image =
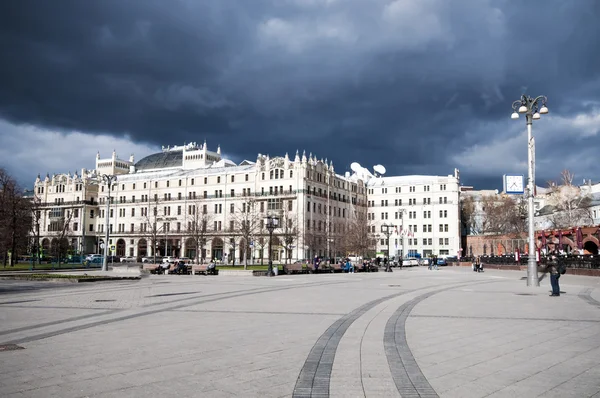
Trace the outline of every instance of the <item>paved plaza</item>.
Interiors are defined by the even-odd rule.
[[[0,397],[17,397],[361,397],[600,397],[600,278],[568,276],[561,277],[561,297],[549,297],[549,278],[543,278],[541,288],[526,288],[523,271],[489,271],[477,274],[466,268],[445,267],[433,272],[423,268],[396,270],[392,273],[299,275],[273,277],[152,275],[139,281],[83,283],[0,281]]]

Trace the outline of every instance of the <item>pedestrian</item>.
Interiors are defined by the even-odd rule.
[[[481,259],[480,256],[478,256],[475,258],[474,271],[479,272],[483,272],[483,268],[481,263]]]
[[[561,275],[566,269],[563,264],[559,264],[556,256],[552,256],[547,266],[550,273],[550,281],[552,289],[552,293],[550,296],[554,296],[556,297],[560,295],[559,279]]]
[[[389,262],[387,257],[384,258],[385,272],[391,272],[390,262]]]
[[[344,268],[344,271],[347,273],[351,273],[352,267],[352,266],[351,262],[349,258],[347,258],[346,261]]]

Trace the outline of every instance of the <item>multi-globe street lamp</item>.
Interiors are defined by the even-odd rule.
[[[106,229],[105,233],[104,254],[103,262],[102,271],[108,271],[108,260],[109,238],[110,234],[109,227],[109,217],[111,197],[111,191],[113,183],[117,181],[117,176],[113,175],[103,174],[102,179],[107,186],[108,190],[108,195],[106,205],[105,228]]]
[[[381,232],[386,236],[387,242],[387,262],[385,271],[388,272],[390,269],[391,262],[390,249],[390,237],[394,230],[395,226],[390,224],[384,224],[382,225],[381,226]]]
[[[402,254],[399,260],[401,266],[402,263],[402,258],[407,257],[407,253],[404,238],[406,234],[404,221],[405,219],[404,215],[406,214],[407,210],[402,208],[398,209],[399,216],[402,221],[400,233],[402,235],[400,236],[402,247]]]
[[[535,184],[535,142],[532,136],[532,122],[541,118],[541,114],[547,114],[548,112],[546,96],[540,96],[533,98],[522,94],[521,99],[513,102],[512,107],[514,111],[511,116],[512,119],[518,119],[520,114],[525,114],[528,137],[528,182],[527,187],[528,209],[528,235],[529,247],[527,273],[527,286],[539,286],[536,257],[535,252],[534,229],[534,206]]]
[[[265,225],[269,233],[269,243],[268,266],[268,271],[267,276],[273,276],[272,252],[272,238],[273,232],[279,225],[279,218],[269,215],[265,219]]]

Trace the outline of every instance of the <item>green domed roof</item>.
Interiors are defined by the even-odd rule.
[[[183,167],[183,151],[179,151],[167,151],[153,154],[145,157],[137,162],[135,165],[136,170],[143,170],[156,169],[178,167]]]

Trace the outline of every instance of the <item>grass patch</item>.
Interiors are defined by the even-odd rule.
[[[81,263],[63,264],[35,264],[33,270],[41,270],[64,269],[77,269],[86,268]],[[24,271],[29,270],[33,267],[31,263],[18,263],[13,266],[8,265],[6,266],[0,266],[0,273],[7,271]]]
[[[77,275],[55,274],[14,274],[10,275],[0,275],[0,280],[11,280],[34,281],[61,281],[78,283],[83,282],[108,281],[135,280],[139,280],[141,278],[136,276],[128,277],[119,277],[99,275]]]

